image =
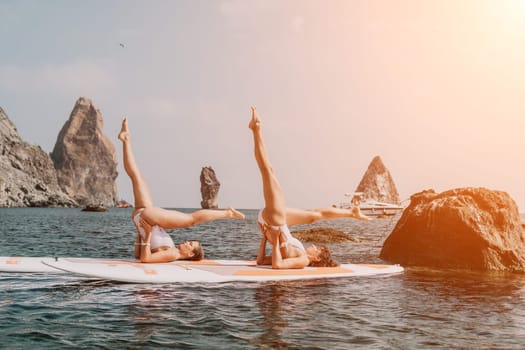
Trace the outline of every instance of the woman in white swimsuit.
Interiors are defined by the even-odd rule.
[[[305,248],[302,243],[291,235],[288,226],[312,223],[320,220],[338,218],[353,218],[363,220],[370,220],[369,218],[361,214],[358,207],[350,209],[327,208],[311,210],[301,210],[286,207],[284,195],[277,178],[269,161],[266,151],[261,129],[261,121],[255,107],[251,107],[252,117],[249,126],[253,133],[255,158],[261,173],[262,178],[265,207],[259,212],[258,221],[262,236],[257,259],[257,265],[272,265],[273,269],[296,268],[302,268],[309,265],[314,266],[334,266],[338,265],[333,261],[327,248],[323,246],[318,247],[314,245]],[[267,242],[272,246],[272,256],[265,256]]]
[[[135,246],[135,257],[142,262],[168,262],[176,260],[200,260],[204,255],[201,244],[197,241],[188,241],[181,243],[177,248],[165,229],[171,229],[191,227],[200,223],[221,219],[244,219],[244,215],[233,208],[229,208],[225,210],[199,210],[192,213],[184,213],[174,210],[168,210],[154,206],[148,186],[138,168],[133,155],[128,127],[126,118],[124,117],[118,139],[123,143],[123,158],[124,168],[131,180],[133,189],[135,209],[132,214],[132,219],[137,231]]]

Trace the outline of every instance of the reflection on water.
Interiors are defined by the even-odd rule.
[[[482,302],[496,299],[500,297],[515,297],[522,289],[525,279],[525,275],[502,272],[489,272],[466,270],[452,270],[454,269],[443,270],[427,268],[417,268],[413,267],[408,269],[407,268],[405,282],[410,284],[410,289],[415,288],[444,299],[452,297],[464,298],[465,301],[469,300]],[[430,291],[429,285],[434,286]]]
[[[314,335],[309,343],[310,348],[322,348],[322,341],[316,346],[315,337],[316,325],[321,325],[322,312],[329,312],[328,308],[323,311],[323,305],[326,300],[333,297],[329,280],[309,280],[307,281],[290,281],[262,283],[255,289],[254,294],[258,309],[262,317],[258,324],[261,328],[262,332],[255,343],[259,348],[272,349],[286,349],[291,346],[296,348],[300,342],[296,333],[301,332],[307,337],[304,333],[308,332]]]
[[[164,294],[161,288],[143,288],[134,290],[132,294],[135,299],[135,302],[128,304],[128,312],[129,318],[134,326],[135,330],[135,339],[141,342],[147,342],[154,333],[157,326],[157,322],[161,321],[162,312],[161,312],[160,308],[163,303],[162,299],[171,297],[164,290]]]
[[[255,290],[255,297],[259,311],[263,317],[259,325],[263,331],[259,339],[258,344],[262,346],[266,346],[273,349],[282,349],[287,348],[288,343],[283,338],[283,333],[288,324],[287,318],[284,316],[288,313],[293,312],[292,304],[290,296],[292,292],[288,286],[277,283],[272,283],[260,287]]]
[[[404,273],[402,293],[398,303],[403,310],[403,324],[414,330],[413,337],[417,344],[425,346],[433,345],[456,347],[459,341],[463,347],[500,348],[503,340],[508,346],[502,348],[519,348],[525,344],[525,333],[520,325],[524,322],[525,276],[511,273],[485,272],[458,270],[437,270],[426,268],[410,268]],[[439,340],[429,342],[428,337],[435,337]]]

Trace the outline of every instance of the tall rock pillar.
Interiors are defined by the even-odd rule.
[[[220,183],[217,178],[215,172],[212,167],[203,167],[201,171],[200,177],[201,187],[201,197],[202,195],[201,207],[204,209],[213,209],[218,208],[218,194],[220,186]]]
[[[117,192],[115,180],[117,176],[117,159],[114,145],[103,132],[103,120],[100,111],[96,109],[91,100],[81,97],[77,101],[69,118],[59,133],[55,146],[51,154],[57,173],[58,182],[63,191],[76,200],[81,206],[92,205],[102,205],[113,208],[117,200]]]

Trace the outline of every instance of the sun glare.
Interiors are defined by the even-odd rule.
[[[494,1],[490,3],[491,5],[489,9],[492,15],[496,17],[504,29],[505,28],[517,32],[525,33],[525,1],[521,0],[504,0],[502,1]]]

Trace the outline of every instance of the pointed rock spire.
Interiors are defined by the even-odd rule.
[[[68,120],[64,125],[59,134],[51,156],[57,170],[58,182],[63,191],[76,200],[81,206],[92,205],[102,205],[108,207],[113,207],[117,200],[117,193],[115,180],[117,176],[117,161],[115,147],[103,132],[103,120],[100,111],[96,109],[91,100],[81,97],[77,101]]]
[[[372,199],[377,201],[395,204],[399,204],[400,201],[398,192],[392,177],[389,171],[385,166],[380,156],[375,156],[369,165],[361,181],[354,192],[363,192],[362,199]]]

